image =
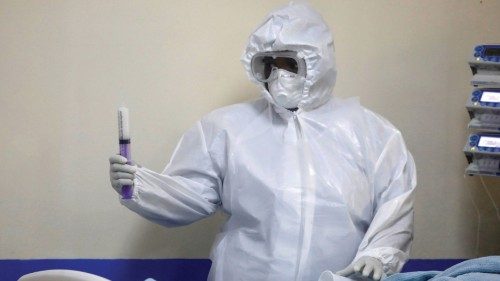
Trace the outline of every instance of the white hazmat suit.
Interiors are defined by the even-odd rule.
[[[213,262],[209,279],[213,281],[266,281],[317,280],[324,270],[340,270],[363,256],[379,258],[387,275],[399,271],[407,259],[412,239],[413,215],[413,193],[416,183],[414,162],[406,148],[400,132],[386,120],[361,106],[356,99],[340,100],[331,96],[336,77],[333,40],[329,29],[320,16],[306,4],[291,4],[272,12],[250,37],[242,61],[250,77],[262,90],[263,98],[218,109],[203,118],[184,134],[175,151],[170,162],[161,174],[138,167],[134,181],[134,199],[120,201],[128,208],[148,219],[165,226],[185,225],[209,216],[219,208],[229,215],[213,247],[211,257]],[[251,58],[257,53],[282,50],[295,51],[306,60],[307,72],[303,95],[296,112],[290,111],[276,104],[264,85],[253,77],[250,67]]]

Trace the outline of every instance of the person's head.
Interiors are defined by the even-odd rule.
[[[335,63],[333,41],[330,30],[319,14],[309,5],[305,3],[292,3],[271,12],[249,38],[248,44],[242,57],[242,62],[251,80],[259,85],[265,97],[272,103],[280,107],[289,108],[295,103],[297,107],[307,110],[313,109],[325,103],[331,96],[337,73]]]

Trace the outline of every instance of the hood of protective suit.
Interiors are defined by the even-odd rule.
[[[309,111],[323,105],[331,98],[337,72],[334,55],[334,44],[330,29],[320,15],[309,4],[292,2],[286,6],[273,11],[267,15],[264,21],[250,36],[247,46],[241,59],[250,80],[257,84],[260,88],[264,97],[273,104],[278,112],[286,110],[275,102],[263,83],[256,80],[252,75],[251,64],[252,57],[257,53],[275,51],[296,51],[299,57],[305,58],[307,73],[302,97],[298,107],[304,110]]]

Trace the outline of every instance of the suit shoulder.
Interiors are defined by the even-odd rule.
[[[247,102],[230,105],[219,108],[209,113],[202,118],[201,122],[207,125],[211,126],[222,127],[222,128],[233,125],[238,124],[244,124],[254,118],[269,106],[268,102],[264,98],[259,99]]]

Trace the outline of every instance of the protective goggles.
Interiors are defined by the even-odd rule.
[[[283,69],[301,76],[306,77],[306,64],[304,59],[298,57],[296,52],[290,51],[276,51],[274,52],[265,52],[254,55],[251,61],[251,68],[253,76],[260,82],[267,82],[271,81],[276,78],[271,74],[276,72],[272,69]]]

